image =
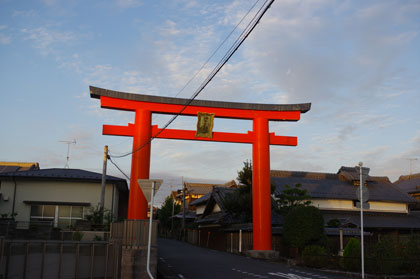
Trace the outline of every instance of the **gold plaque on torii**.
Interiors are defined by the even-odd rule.
[[[197,128],[196,132],[195,137],[199,137],[212,138],[213,134],[212,134],[214,118],[215,114],[213,113],[204,113],[198,112],[197,124]]]

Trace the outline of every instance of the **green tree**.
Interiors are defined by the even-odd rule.
[[[160,222],[161,229],[165,231],[167,231],[171,230],[172,222],[172,218],[171,220],[173,210],[175,216],[177,214],[180,212],[181,208],[180,204],[175,203],[175,202],[172,196],[168,196],[163,204],[159,210],[158,208],[157,214],[157,218]]]
[[[310,197],[307,193],[307,189],[301,189],[301,184],[295,184],[293,188],[286,184],[283,190],[276,200],[276,211],[286,217],[290,210],[296,207],[301,206],[308,206],[311,204]]]
[[[240,183],[242,185],[252,188],[252,163],[249,161],[247,159],[244,163],[244,167],[239,171],[238,170],[238,175],[237,179]]]
[[[225,197],[223,203],[226,210],[231,213],[233,217],[238,219],[242,222],[252,222],[252,163],[247,160],[244,164],[243,168],[239,171],[237,179],[240,183],[239,187],[232,193],[228,193]]]
[[[290,247],[298,248],[300,252],[305,246],[312,245],[317,245],[326,246],[326,237],[324,233],[324,221],[321,213],[319,209],[313,206],[300,206],[293,207],[286,216],[283,228],[283,236],[286,244]]]

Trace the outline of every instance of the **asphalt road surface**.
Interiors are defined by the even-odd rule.
[[[234,254],[202,248],[189,244],[178,241],[160,238],[158,241],[158,273],[162,275],[161,278],[195,279],[204,279],[208,278],[215,279],[223,278],[236,279],[277,278],[296,279],[333,279],[344,278],[337,275],[312,269],[308,269],[299,267],[290,267],[282,263],[277,263],[254,259]]]

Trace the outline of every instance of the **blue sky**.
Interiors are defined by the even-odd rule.
[[[255,1],[145,1],[127,0],[105,1],[22,1],[0,0],[0,111],[3,127],[0,139],[0,161],[37,161],[42,168],[64,167],[67,147],[61,140],[76,140],[76,144],[71,146],[70,167],[101,172],[103,145],[109,145],[112,154],[120,154],[131,150],[131,139],[101,135],[102,124],[126,124],[133,121],[133,113],[100,109],[99,101],[89,97],[88,85],[135,93],[188,98],[217,63],[251,17],[246,17],[239,29],[216,54],[186,89],[179,93],[182,88],[232,30]],[[362,160],[373,175],[388,176],[393,180],[410,171],[409,158],[419,158],[413,164],[413,172],[420,172],[420,1],[283,1],[277,0],[245,43],[198,98],[225,101],[276,103],[312,103],[312,109],[297,122],[270,122],[270,130],[279,135],[298,136],[298,147],[271,146],[271,169],[329,172],[335,173],[342,166],[353,166]],[[191,181],[201,180],[226,181],[235,178],[244,161],[252,157],[250,145],[157,140],[152,143],[151,177],[164,177],[166,182],[160,198],[165,196],[170,184],[179,185],[182,176]],[[233,121],[216,119],[214,131],[245,132],[252,129],[250,121]],[[195,118],[180,117],[171,128],[195,129]],[[130,171],[130,157],[115,160],[128,175]],[[157,114],[152,121],[162,126],[169,118]],[[121,176],[115,166],[109,165],[109,173]]]

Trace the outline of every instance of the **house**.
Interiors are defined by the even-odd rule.
[[[75,224],[77,220],[83,220],[90,212],[90,208],[98,206],[101,196],[101,184],[102,174],[79,169],[53,168],[49,169],[32,169],[24,171],[17,171],[4,173],[0,173],[0,213],[2,217],[13,216],[17,222],[46,221],[52,221],[55,227],[68,227]],[[119,178],[107,175],[104,207],[112,213],[114,219],[126,217],[128,200],[128,189],[126,180]]]
[[[332,220],[343,220],[348,226],[360,227],[360,210],[357,206],[358,199],[357,194],[359,183],[359,175],[356,169],[351,167],[341,167],[336,174],[332,173],[327,173],[288,171],[271,171],[271,182],[275,187],[275,195],[278,196],[286,185],[293,186],[300,183],[302,189],[307,190],[307,194],[311,197],[312,205],[318,207],[322,212],[326,225]],[[408,232],[412,230],[420,231],[420,220],[411,214],[410,215],[409,206],[416,203],[415,199],[402,191],[392,183],[387,177],[367,176],[364,186],[368,189],[369,196],[368,203],[369,208],[364,210],[364,226],[367,231],[378,232]]]
[[[236,188],[237,186],[236,182],[233,180],[227,182],[223,184],[198,183],[190,182],[184,182],[185,196],[185,201],[187,209],[191,211],[195,211],[194,205],[191,203],[198,199],[211,192],[212,192],[213,186],[228,188]],[[180,202],[182,208],[183,193],[182,189],[177,192],[176,199]]]
[[[398,180],[394,182],[394,185],[400,189],[402,191],[408,194],[417,200],[417,203],[412,206],[411,209],[413,210],[420,211],[420,173],[416,173],[418,174],[408,175],[404,175],[400,176]]]
[[[360,236],[360,210],[357,206],[357,192],[359,188],[359,176],[355,168],[341,167],[337,173],[327,173],[271,170],[271,184],[275,187],[273,198],[279,197],[286,185],[293,186],[299,183],[311,198],[312,205],[320,209],[324,218],[326,234],[331,238],[335,250],[342,249],[344,236],[344,243],[351,237]],[[420,219],[410,212],[409,206],[416,203],[416,200],[391,183],[387,177],[367,176],[364,186],[369,190],[368,209],[364,209],[364,227],[365,235],[374,241],[383,234],[391,233],[396,235],[420,231]],[[231,213],[223,206],[223,201],[227,194],[235,190],[213,187],[213,191],[194,201],[190,205],[195,207],[197,216],[195,222],[198,226],[194,240],[200,245],[222,250],[243,251],[247,249],[252,249],[252,223],[244,224],[234,218]],[[284,218],[272,209],[272,229],[273,237],[272,241],[274,250],[285,251],[281,236]]]

